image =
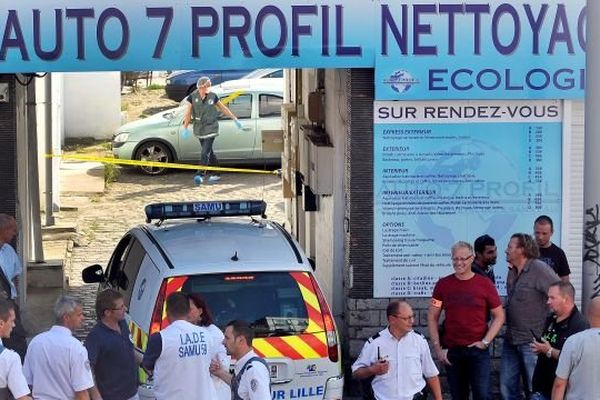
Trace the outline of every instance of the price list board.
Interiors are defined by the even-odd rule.
[[[506,261],[503,253],[511,235],[518,232],[531,233],[534,219],[543,214],[551,216],[555,222],[555,231],[560,231],[562,176],[562,103],[558,101],[483,101],[421,102],[377,101],[374,108],[374,297],[429,297],[438,279],[453,272],[450,257],[451,246],[461,239],[472,244],[476,237],[487,234],[495,238],[498,249],[498,262],[494,268],[500,293],[505,294]]]

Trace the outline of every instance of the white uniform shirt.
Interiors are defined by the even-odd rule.
[[[227,354],[225,346],[223,344],[224,334],[216,325],[212,324],[206,327],[213,338],[214,342],[218,345],[215,358],[220,362],[222,370],[229,371],[231,359]],[[211,375],[212,380],[216,391],[218,400],[231,400],[231,391],[230,386],[221,379],[215,376]]]
[[[242,376],[238,390],[238,395],[245,400],[271,400],[270,383],[270,375],[268,369],[260,362],[254,361],[250,364],[252,368],[247,368],[244,372]],[[236,376],[238,375],[243,367],[250,358],[257,356],[255,352],[251,350],[236,362],[234,369]]]
[[[425,387],[426,382],[423,376],[427,378],[437,376],[439,372],[432,359],[426,339],[421,335],[413,331],[408,332],[405,336],[398,340],[386,329],[380,332],[378,337],[370,338],[365,344],[358,358],[352,366],[352,373],[360,368],[370,366],[378,361],[378,348],[380,357],[389,361],[389,369],[386,374],[374,376],[372,385],[375,396],[378,400],[411,400],[414,395]]]
[[[14,278],[22,273],[22,265],[20,260],[17,254],[11,245],[6,243],[0,247],[0,265],[3,270],[5,275],[9,281],[11,289],[11,298],[15,299],[17,295],[17,291],[13,281]]]
[[[14,397],[17,398],[28,395],[30,391],[23,373],[20,356],[15,351],[5,348],[0,355],[0,388],[8,388]],[[2,343],[0,339],[0,346]]]
[[[66,327],[55,325],[48,331],[35,336],[29,345],[24,364],[24,374],[28,384],[33,387],[32,394],[35,400],[61,400],[74,399],[75,392],[86,390],[94,386],[87,350],[80,341],[73,337],[71,331]]]
[[[177,320],[160,332],[162,343],[162,349],[154,367],[154,393],[157,400],[190,399],[215,399],[216,393],[210,377],[209,368],[211,360],[215,357],[218,346],[207,328],[195,325],[183,320]]]

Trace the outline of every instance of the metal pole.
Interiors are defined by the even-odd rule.
[[[39,175],[38,164],[38,157],[36,103],[36,89],[37,79],[33,79],[30,85],[26,87],[27,95],[26,107],[27,119],[27,175],[26,179],[27,183],[27,193],[29,200],[27,207],[29,208],[28,217],[31,224],[31,230],[30,239],[33,252],[31,259],[25,261],[40,262],[44,262],[43,246],[41,230],[40,205]]]
[[[600,168],[600,159],[596,154],[600,147],[600,92],[600,41],[592,39],[600,37],[600,2],[596,0],[588,0],[587,5],[586,91],[585,100],[585,147],[584,190],[584,245],[583,254],[582,299],[583,309],[586,310],[592,298],[600,295],[600,181],[596,173]],[[599,22],[595,23],[597,17]]]
[[[51,81],[52,77],[50,73],[47,73],[45,80],[45,154],[52,154],[53,149],[52,132],[52,103],[51,99],[52,95],[52,86]],[[46,191],[45,196],[45,226],[51,226],[55,224],[53,213],[53,158],[47,157],[45,161],[46,171],[45,187]]]

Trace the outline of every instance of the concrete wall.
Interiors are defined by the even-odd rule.
[[[322,253],[331,266],[332,286],[334,296],[332,300],[332,307],[338,320],[342,317],[345,304],[345,300],[343,284],[345,267],[344,262],[344,227],[345,203],[344,170],[346,151],[346,93],[345,89],[346,81],[346,75],[345,70],[335,69],[325,70],[325,93],[326,127],[334,147],[333,160],[333,195],[322,199],[322,212],[327,215],[330,228],[326,230],[329,239],[327,243],[328,249],[323,249]],[[327,226],[325,222],[320,226]]]
[[[120,72],[94,72],[92,73],[70,73],[64,74],[64,103],[63,107],[64,115],[64,138],[82,137],[100,139],[110,139],[115,130],[121,123],[121,117]]]
[[[325,70],[325,83],[324,87],[326,116],[325,129],[333,145],[331,149],[331,159],[326,167],[333,175],[333,190],[331,195],[320,195],[318,199],[318,211],[312,212],[304,212],[301,205],[297,203],[295,209],[290,210],[287,218],[294,220],[296,214],[303,229],[297,229],[297,238],[308,256],[314,258],[316,265],[316,270],[315,274],[336,318],[338,325],[342,326],[345,305],[343,287],[344,265],[344,236],[343,232],[344,222],[344,173],[345,139],[346,126],[344,121],[345,103],[345,75],[344,70],[332,70]],[[304,116],[308,115],[308,94],[317,90],[317,71],[313,69],[302,69],[301,89],[304,112]],[[305,120],[303,124],[309,123]]]

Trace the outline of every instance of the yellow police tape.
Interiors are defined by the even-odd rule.
[[[46,158],[57,158],[74,160],[106,163],[141,167],[141,166],[161,168],[196,170],[200,169],[205,170],[224,172],[244,173],[267,174],[278,174],[278,170],[272,171],[251,169],[231,168],[217,167],[192,164],[168,163],[153,161],[143,161],[118,159],[107,157],[96,157],[77,155],[46,154]],[[246,92],[243,90],[239,90],[220,100],[223,104],[227,104]]]
[[[196,164],[167,163],[161,162],[117,159],[108,157],[95,157],[79,155],[51,154],[46,154],[46,158],[59,158],[68,160],[72,160],[96,162],[134,166],[143,166],[161,168],[181,169],[190,170],[205,170],[225,172],[244,173],[267,174],[278,174],[278,171],[272,171],[252,169],[230,168],[209,166],[205,166]]]

